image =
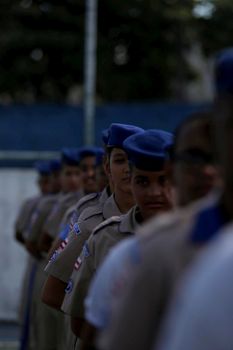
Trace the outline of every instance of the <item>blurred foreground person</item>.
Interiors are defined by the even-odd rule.
[[[173,349],[223,350],[232,349],[233,343],[231,326],[233,301],[232,296],[232,280],[231,275],[232,271],[233,255],[232,225],[221,232],[220,238],[214,242],[213,246],[209,248],[209,252],[203,252],[203,256],[187,278],[178,298],[175,302],[170,315],[163,331],[158,348],[166,350]],[[216,99],[215,110],[217,146],[219,161],[222,167],[223,178],[224,182],[224,189],[220,203],[224,209],[229,220],[233,221],[233,169],[232,165],[233,155],[233,98],[233,48],[222,51],[218,58],[216,68],[216,84],[218,95]],[[200,232],[204,235],[203,228],[200,227]]]
[[[233,313],[233,281],[232,277],[233,265],[233,226],[231,225],[221,232],[219,237],[209,247],[188,272],[179,289],[166,321],[157,346],[155,345],[154,350],[229,350],[233,349],[232,315]]]
[[[213,236],[227,220],[220,207],[216,203],[218,195],[211,195],[209,198],[174,212],[152,220],[138,231],[138,238],[131,241],[125,249],[124,258],[127,263],[128,279],[119,302],[110,323],[100,338],[100,349],[119,349],[123,350],[134,349],[150,349],[157,334],[166,309],[167,304],[179,277],[200,246]],[[211,113],[200,113],[185,121],[179,128],[175,135],[173,174],[173,178],[178,206],[185,206],[195,200],[204,196],[214,187],[218,178],[213,158],[213,146]],[[204,226],[208,237],[199,236],[199,225]],[[124,278],[124,272],[122,267],[122,273],[118,276]],[[212,225],[206,224],[212,221]]]
[[[135,199],[136,205],[122,220],[120,226],[126,225],[126,219],[135,223],[135,229],[148,220],[153,217],[157,217],[162,213],[169,211],[173,208],[173,202],[170,178],[167,171],[168,153],[173,143],[173,138],[171,134],[160,130],[148,130],[143,133],[134,135],[126,139],[124,143],[124,147],[128,155],[131,168],[131,181],[132,191]],[[116,257],[115,253],[110,253],[107,257],[102,266],[98,270],[88,294],[86,302],[87,309],[85,315],[87,323],[82,336],[84,340],[83,344],[83,348],[87,349],[94,344],[95,329],[102,329],[108,325],[110,319],[113,299],[120,293],[123,288],[124,280],[127,280],[127,263],[120,254]],[[124,277],[118,280],[118,271],[124,270]],[[124,240],[126,243],[119,244],[126,246],[128,240]],[[116,248],[111,251],[113,252],[120,251]]]

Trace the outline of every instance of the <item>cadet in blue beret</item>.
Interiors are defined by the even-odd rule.
[[[50,162],[45,160],[41,161],[37,161],[35,164],[35,168],[38,173],[38,184],[43,195],[44,194],[48,194],[51,190],[51,184],[50,177],[51,173]]]
[[[50,161],[51,177],[51,183],[52,185],[51,192],[55,194],[61,191],[61,173],[62,165],[61,160],[57,159],[53,159]]]
[[[80,154],[79,149],[71,148],[63,148],[61,152],[61,158],[62,164],[70,165],[79,166],[80,160]]]
[[[82,181],[84,194],[88,194],[90,193],[97,192],[96,176],[95,172],[96,164],[96,147],[89,146],[85,146],[81,148],[80,148],[79,152],[80,162],[80,166],[82,174]]]
[[[128,155],[131,166],[132,176],[131,182],[132,186],[132,191],[137,205],[129,211],[125,216],[121,218],[119,227],[115,226],[115,230],[130,232],[133,234],[138,226],[143,222],[160,213],[172,209],[173,205],[171,189],[171,185],[166,170],[166,166],[169,156],[169,150],[173,144],[173,135],[167,132],[160,130],[148,130],[128,137],[123,143],[124,148]],[[106,327],[110,321],[115,294],[113,293],[116,287],[120,295],[128,278],[127,273],[127,263],[122,252],[108,259],[108,256],[93,281],[86,300],[86,308],[85,319],[88,320],[90,333],[86,332],[85,344],[89,345],[93,329],[102,329]],[[100,253],[96,254],[98,261]],[[129,243],[125,240],[126,245]],[[125,243],[122,243],[123,248]],[[117,231],[115,235],[117,238]],[[116,249],[111,251],[117,251]]]
[[[79,151],[78,149],[70,148],[63,148],[61,152],[61,158],[62,168],[61,172],[62,182],[62,191],[65,193],[72,192],[80,190],[82,183],[80,165],[80,158]]]
[[[46,276],[44,273],[44,268],[46,264],[45,254],[50,248],[53,241],[59,233],[59,228],[65,212],[83,196],[81,172],[80,167],[80,158],[79,149],[63,148],[61,154],[61,162],[62,166],[61,173],[61,193],[56,197],[53,195],[46,201],[41,202],[38,209],[31,226],[31,233],[27,243],[28,251],[36,246],[38,253],[42,257],[40,260],[35,277],[35,283],[36,287],[33,293],[33,308],[32,329],[38,329],[35,342],[38,349],[46,349],[49,343],[52,348],[57,348],[58,337],[53,337],[56,331],[63,324],[63,317],[59,314],[51,316],[50,310],[44,307],[40,300],[40,290],[42,287]],[[58,165],[55,161],[50,164],[51,168],[58,169]],[[51,318],[54,320],[51,323]]]
[[[159,213],[170,210],[173,206],[172,201],[172,196],[170,183],[166,175],[165,167],[167,156],[167,149],[173,144],[173,138],[171,134],[166,132],[155,130],[144,131],[143,129],[129,126],[123,127],[124,126],[114,124],[109,136],[108,146],[110,150],[110,171],[114,180],[114,198],[119,207],[118,200],[121,199],[120,205],[127,205],[122,201],[127,199],[126,194],[132,193],[137,206],[130,207],[126,214],[118,217],[113,217],[96,227],[86,244],[80,257],[80,261],[81,267],[78,271],[74,271],[71,277],[74,286],[69,296],[65,297],[62,309],[74,317],[73,324],[73,330],[78,335],[80,331],[77,326],[77,319],[84,319],[84,302],[89,284],[96,270],[104,259],[109,251],[115,245],[122,240],[134,234],[138,227],[142,222]],[[131,175],[128,164],[129,160],[133,166]],[[115,165],[120,168],[115,170]],[[103,300],[103,305],[107,300]],[[88,333],[88,343],[90,339]]]
[[[123,145],[128,155],[132,170],[132,190],[137,204],[140,210],[141,222],[148,219],[160,212],[166,211],[172,208],[172,202],[171,185],[166,172],[165,166],[169,156],[169,150],[173,143],[173,135],[167,132],[160,130],[146,130],[148,131],[131,136],[124,141]]]

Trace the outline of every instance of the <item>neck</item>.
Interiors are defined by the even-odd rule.
[[[114,194],[114,197],[117,205],[121,213],[124,214],[128,212],[135,204],[135,202],[133,196],[131,192],[122,192],[118,190],[116,190]]]

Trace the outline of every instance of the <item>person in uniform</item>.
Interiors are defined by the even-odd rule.
[[[131,166],[132,177],[131,181],[132,185],[132,189],[136,202],[136,206],[131,214],[132,216],[131,221],[136,220],[140,225],[153,217],[172,209],[173,205],[172,198],[171,183],[167,169],[167,164],[173,140],[171,134],[158,130],[148,130],[143,133],[134,135],[125,140],[124,146],[128,155]],[[94,343],[93,335],[97,329],[105,328],[109,321],[111,313],[113,295],[119,294],[125,279],[127,280],[127,262],[122,256],[122,247],[118,255],[119,249],[115,248],[113,254],[110,253],[111,259],[107,256],[102,265],[97,271],[86,299],[86,307],[85,318],[87,322],[83,336],[84,340],[83,349],[87,348]],[[118,272],[124,270],[124,277],[118,280]],[[129,246],[127,238],[123,243],[116,246]]]
[[[223,350],[233,349],[232,317],[233,299],[233,282],[232,278],[233,260],[233,228],[231,224],[220,233],[218,238],[204,251],[191,268],[187,272],[179,288],[166,316],[158,342],[154,345],[153,349],[162,350]]]
[[[106,187],[102,194],[98,192],[89,193],[82,198],[73,206],[67,210],[64,216],[60,226],[60,230],[59,237],[56,238],[47,256],[51,258],[54,253],[57,254],[66,247],[69,237],[67,237],[82,211],[86,208],[88,208],[98,203],[102,203],[109,197],[110,193],[109,187]],[[89,158],[95,153],[95,168],[103,166],[101,165],[103,158],[103,149],[98,147],[84,147],[82,151],[81,157],[85,165],[85,158]],[[65,325],[62,333],[63,335],[60,349],[61,348],[65,349],[69,348],[73,348],[72,334],[69,334],[69,328]],[[64,288],[63,283],[59,280],[53,279],[53,289],[52,293],[53,297],[59,295],[59,291],[62,284],[62,291],[64,294]],[[85,171],[82,175],[84,180],[83,182],[87,184],[85,188],[85,192],[89,192],[90,190],[88,181],[85,181],[85,177],[88,176],[92,178],[92,168],[89,163],[89,171]],[[68,323],[65,318],[65,323],[69,324]]]
[[[207,349],[231,349],[233,344],[232,338],[231,325],[232,289],[231,277],[232,259],[232,224],[227,227],[218,233],[218,237],[203,254],[193,267],[191,271],[187,271],[187,276],[183,283],[183,290],[180,286],[178,293],[162,330],[159,344],[155,343],[154,348],[158,345],[158,349]],[[216,86],[218,95],[216,99],[215,112],[218,159],[223,170],[224,188],[221,198],[221,203],[227,215],[228,220],[232,221],[233,217],[232,184],[232,163],[233,105],[232,101],[233,89],[233,48],[221,51],[217,58],[216,71]],[[200,230],[199,235],[206,236],[205,230]],[[174,323],[174,311],[176,313]]]
[[[146,161],[146,153],[137,158],[137,164],[133,172],[134,189],[133,193],[137,200],[140,196],[140,206],[136,205],[125,214],[119,217],[113,217],[105,221],[94,229],[93,233],[83,247],[83,252],[76,262],[76,267],[71,277],[70,283],[67,288],[67,293],[63,303],[62,309],[73,317],[72,329],[76,335],[80,336],[80,325],[84,318],[84,300],[91,280],[96,270],[104,259],[111,248],[122,240],[133,235],[142,221],[157,213],[172,209],[172,202],[171,187],[167,179],[163,170],[165,157],[165,149],[172,144],[172,135],[166,132],[161,131],[151,130],[134,135],[125,140],[123,146],[127,151],[130,147],[127,143],[128,139],[131,139],[130,143],[134,143],[134,138],[137,139],[141,146],[147,148],[148,153],[147,156],[151,156],[150,163],[151,171],[146,172],[140,171],[143,161],[149,170],[149,165]],[[145,183],[151,185],[151,193],[147,192],[147,197],[142,192],[142,188]],[[136,150],[137,146],[135,144],[135,157],[130,153],[132,161],[136,162]],[[140,179],[145,182],[139,186]],[[157,158],[152,154],[157,151]],[[156,162],[151,162],[151,160],[156,158]],[[138,187],[136,184],[138,180]]]
[[[213,195],[178,212],[165,218],[159,223],[153,221],[142,229],[141,235],[145,235],[133,243],[129,252],[132,256],[137,255],[139,263],[135,264],[131,258],[132,278],[108,330],[102,336],[100,342],[100,349],[144,349],[149,349],[157,343],[159,332],[171,298],[178,285],[180,280],[187,268],[205,248],[209,242],[221,232],[221,228],[227,224],[232,218],[232,167],[230,166],[232,158],[232,122],[233,118],[232,93],[233,59],[229,62],[228,53],[224,52],[217,66],[217,72],[218,82],[223,89],[216,99],[214,114],[216,116],[215,131],[219,141],[216,145],[218,149],[220,163],[223,169],[223,192],[218,195]],[[186,170],[195,175],[195,167],[190,163]],[[203,164],[210,164],[206,160]]]
[[[21,206],[21,207],[15,222],[15,239],[20,243],[24,244],[24,234],[29,224],[30,218],[38,203],[42,196],[50,193],[50,166],[48,162],[44,161],[39,161],[35,163],[35,168],[37,171],[39,176],[38,177],[37,182],[39,189],[40,193],[37,195],[25,200]]]
[[[59,232],[52,245],[50,250],[48,254],[48,258],[50,259],[54,252],[59,248],[61,244],[66,244],[67,239],[71,228],[77,220],[79,216],[84,209],[93,205],[97,203],[99,199],[100,195],[100,189],[96,178],[96,184],[98,192],[93,192],[89,193],[90,188],[88,186],[84,187],[84,196],[80,200],[69,208],[67,210],[64,215],[59,227]],[[87,158],[94,153],[95,155],[95,173],[97,172],[97,168],[103,167],[102,163],[103,161],[103,157],[104,153],[103,148],[98,147],[86,148],[85,149],[85,153],[81,152],[81,158],[84,163],[86,157]],[[83,172],[82,175],[83,182],[88,184],[88,180],[87,182],[84,178],[93,177],[89,175],[90,171],[92,175],[92,167],[91,170]],[[101,188],[101,193],[103,189],[105,188]]]
[[[80,157],[78,149],[68,149],[66,148],[62,150],[61,162],[62,161],[61,179],[62,187],[62,193],[57,202],[54,206],[43,227],[43,232],[40,238],[39,244],[39,250],[43,252],[47,252],[50,248],[52,242],[58,233],[60,224],[63,217],[67,209],[77,202],[83,195],[82,182],[80,166]]]
[[[64,208],[69,205],[80,197],[82,193],[80,189],[81,183],[80,179],[79,158],[78,150],[74,150],[64,149],[62,152],[62,168],[61,172],[62,194],[54,195],[55,194],[49,196],[46,201],[41,201],[38,206],[37,210],[32,221],[30,231],[28,235],[27,244],[28,249],[37,256],[37,268],[34,281],[32,300],[31,320],[30,324],[31,332],[31,338],[33,342],[32,347],[34,349],[47,349],[58,348],[60,341],[59,335],[62,327],[63,318],[59,317],[43,304],[40,300],[40,292],[45,279],[44,268],[46,264],[46,256],[40,248],[40,240],[43,233],[45,225],[47,225],[46,221],[53,211],[55,206],[56,211],[55,216],[55,225],[59,219],[59,214],[63,214]]]
[[[143,129],[122,124],[112,124],[110,128],[111,132],[108,142],[109,143],[108,148],[110,165],[108,171],[112,179],[115,189],[114,194],[106,198],[106,192],[104,191],[100,197],[99,202],[96,206],[92,206],[83,211],[79,217],[78,222],[73,227],[73,238],[69,240],[69,243],[59,256],[56,252],[45,270],[53,277],[49,278],[45,286],[43,297],[43,301],[48,304],[59,309],[63,300],[66,286],[73,269],[75,262],[81,251],[84,243],[91,233],[94,228],[100,223],[114,215],[119,215],[133,205],[133,199],[129,182],[129,176],[128,159],[126,154],[122,147],[124,139],[128,136],[138,132],[142,132]],[[54,303],[54,293],[52,292],[50,284],[54,278],[58,279],[62,281],[61,295],[58,302]],[[60,294],[56,293],[56,297],[58,298]],[[55,291],[58,291],[58,285]],[[51,295],[52,299],[51,301],[49,295]]]
[[[33,214],[29,223],[25,240],[25,246],[29,253],[37,258],[41,258],[40,252],[38,248],[38,243],[40,236],[42,233],[42,229],[45,222],[54,205],[57,201],[59,199],[61,187],[60,174],[61,168],[61,164],[60,160],[51,160],[50,163],[51,180],[50,193],[46,196],[41,198],[38,204],[36,209]]]
[[[39,202],[44,198],[48,196],[51,190],[51,169],[49,161],[37,161],[35,164],[35,169],[38,173],[38,177],[37,182],[40,192],[37,196],[30,198],[24,202],[17,218],[15,226],[15,237],[19,243],[25,244],[25,240],[27,236],[28,230],[30,226],[30,222],[35,212]],[[30,304],[32,289],[32,280],[34,279],[35,269],[34,265],[35,261],[31,255],[28,255],[28,259],[27,261],[26,268],[23,279],[19,311],[19,322],[21,327],[20,344],[22,350],[27,349],[28,345],[28,339],[29,329],[28,316],[30,312],[31,302]]]
[[[109,189],[105,189],[100,196],[98,204],[87,209],[82,212],[79,218],[79,222],[74,224],[73,229],[73,235],[71,235],[68,243],[60,254],[56,253],[45,270],[50,274],[45,285],[42,298],[44,302],[53,307],[60,309],[64,296],[66,287],[73,269],[76,259],[81,251],[83,244],[96,225],[113,215],[120,215],[121,212],[118,206],[120,206],[121,210],[126,210],[133,205],[133,200],[129,185],[129,181],[125,181],[129,173],[127,157],[122,147],[122,143],[127,136],[137,132],[142,132],[143,129],[130,125],[118,124],[111,125],[111,137],[108,141],[109,145],[108,150],[109,157],[111,164],[108,168],[108,176],[111,177],[113,184],[117,186],[116,193],[118,202],[116,203],[114,196],[109,196]],[[117,176],[114,177],[113,173],[117,172]]]
[[[211,139],[211,129],[212,121],[208,112],[195,114],[185,120],[178,128],[175,135],[175,142],[173,150],[175,160],[173,179],[175,187],[176,197],[180,206],[184,206],[200,197],[204,196],[213,186],[214,182],[214,169],[207,167],[198,177],[197,183],[195,183],[195,172],[191,177],[186,164],[184,167],[184,161],[191,163],[194,162],[196,168],[202,158],[211,160],[212,156],[210,152],[212,144]],[[110,322],[112,313],[114,314],[113,306],[116,308],[120,298],[124,294],[127,284],[130,279],[131,270],[127,271],[129,257],[130,248],[134,243],[134,238],[126,241],[114,248],[104,262],[94,279],[86,300],[86,319],[96,328],[100,330],[104,330]]]

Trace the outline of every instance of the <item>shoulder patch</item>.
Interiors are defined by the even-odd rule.
[[[83,246],[83,252],[84,258],[88,258],[91,254],[90,255],[90,251],[87,241],[86,241]]]
[[[65,290],[65,293],[70,294],[72,292],[73,288],[73,281],[74,280],[70,279]]]
[[[78,223],[76,222],[73,226],[73,230],[76,235],[79,235],[81,233]]]
[[[49,262],[55,261],[56,260],[59,253],[58,250],[54,250],[56,251],[54,252],[49,260]]]
[[[99,199],[100,193],[96,192],[92,193],[91,193],[87,195],[86,195],[80,199],[77,206],[77,210],[79,210],[83,205],[88,203],[88,202],[93,200],[96,199],[97,201],[98,197]]]
[[[114,224],[120,223],[122,219],[122,216],[113,216],[100,223],[93,231],[93,235],[97,234],[97,233],[103,229],[108,226],[110,226]]]

